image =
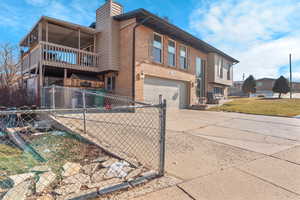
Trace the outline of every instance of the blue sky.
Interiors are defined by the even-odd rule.
[[[300,1],[295,0],[194,0],[119,0],[117,1],[125,6],[125,11],[128,11],[139,8],[144,8],[160,16],[167,16],[171,22],[240,60],[240,63],[234,67],[234,80],[240,80],[244,72],[246,76],[253,74],[256,78],[267,77],[277,77],[280,75],[288,76],[288,54],[292,52],[293,58],[294,79],[300,81]],[[19,41],[42,15],[54,17],[88,26],[95,18],[95,11],[99,6],[103,4],[104,0],[0,0],[0,43],[9,42],[17,45]]]

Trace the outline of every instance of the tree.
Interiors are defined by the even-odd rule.
[[[244,82],[242,87],[242,91],[246,94],[248,94],[249,97],[251,93],[256,93],[256,82],[253,76],[251,74]]]
[[[3,88],[9,88],[16,80],[18,76],[18,74],[17,76],[18,71],[16,63],[17,58],[16,53],[17,55],[16,50],[17,48],[12,45],[8,43],[4,44],[0,44],[0,87]]]
[[[26,90],[23,86],[23,76],[17,66],[18,56],[19,56],[18,52],[18,48],[13,45],[8,43],[4,44],[0,44],[0,107],[4,106],[7,107],[18,107],[31,104],[29,96],[26,91]]]
[[[288,81],[284,76],[281,76],[277,79],[276,79],[272,89],[274,93],[279,93],[279,98],[281,98],[282,93],[285,94],[289,92],[290,92],[289,82]]]

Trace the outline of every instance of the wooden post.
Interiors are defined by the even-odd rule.
[[[42,64],[39,64],[39,102],[41,107],[42,101],[42,97],[43,83],[43,68]]]
[[[65,67],[64,72],[64,86],[66,86],[65,83],[66,85],[67,73],[67,69]]]
[[[81,44],[80,36],[81,38],[81,32],[79,28],[78,31],[78,49],[80,50],[81,46],[80,42]]]
[[[94,45],[93,52],[96,53],[96,35],[95,33],[93,37],[94,39],[93,43],[94,41]]]
[[[46,42],[48,42],[48,30],[49,32],[48,24],[48,20],[46,23]]]
[[[289,60],[290,74],[290,83],[289,81],[290,85],[290,99],[292,99],[292,60],[291,62],[292,58],[292,56],[293,55],[289,54]]]
[[[42,27],[43,23],[41,21],[38,25],[38,42],[42,41]]]

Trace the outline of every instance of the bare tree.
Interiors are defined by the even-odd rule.
[[[0,83],[2,88],[7,88],[11,86],[18,78],[17,59],[18,57],[17,48],[9,43],[4,43],[6,44],[0,44],[0,70],[1,80],[0,78],[1,83]]]
[[[1,95],[0,102],[0,107],[19,107],[27,105],[32,105],[32,102],[30,102],[29,97],[26,90],[23,86],[23,75],[18,67],[18,63],[17,62],[19,58],[19,52],[17,47],[9,43],[0,44],[0,97]]]

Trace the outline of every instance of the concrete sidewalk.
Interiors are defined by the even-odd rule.
[[[299,119],[261,116],[232,113],[223,113],[203,111],[180,110],[167,113],[167,137],[166,168],[167,174],[180,179],[180,183],[169,188],[154,192],[134,199],[135,200],[186,200],[194,199],[201,200],[293,200],[300,200],[300,123]]]

